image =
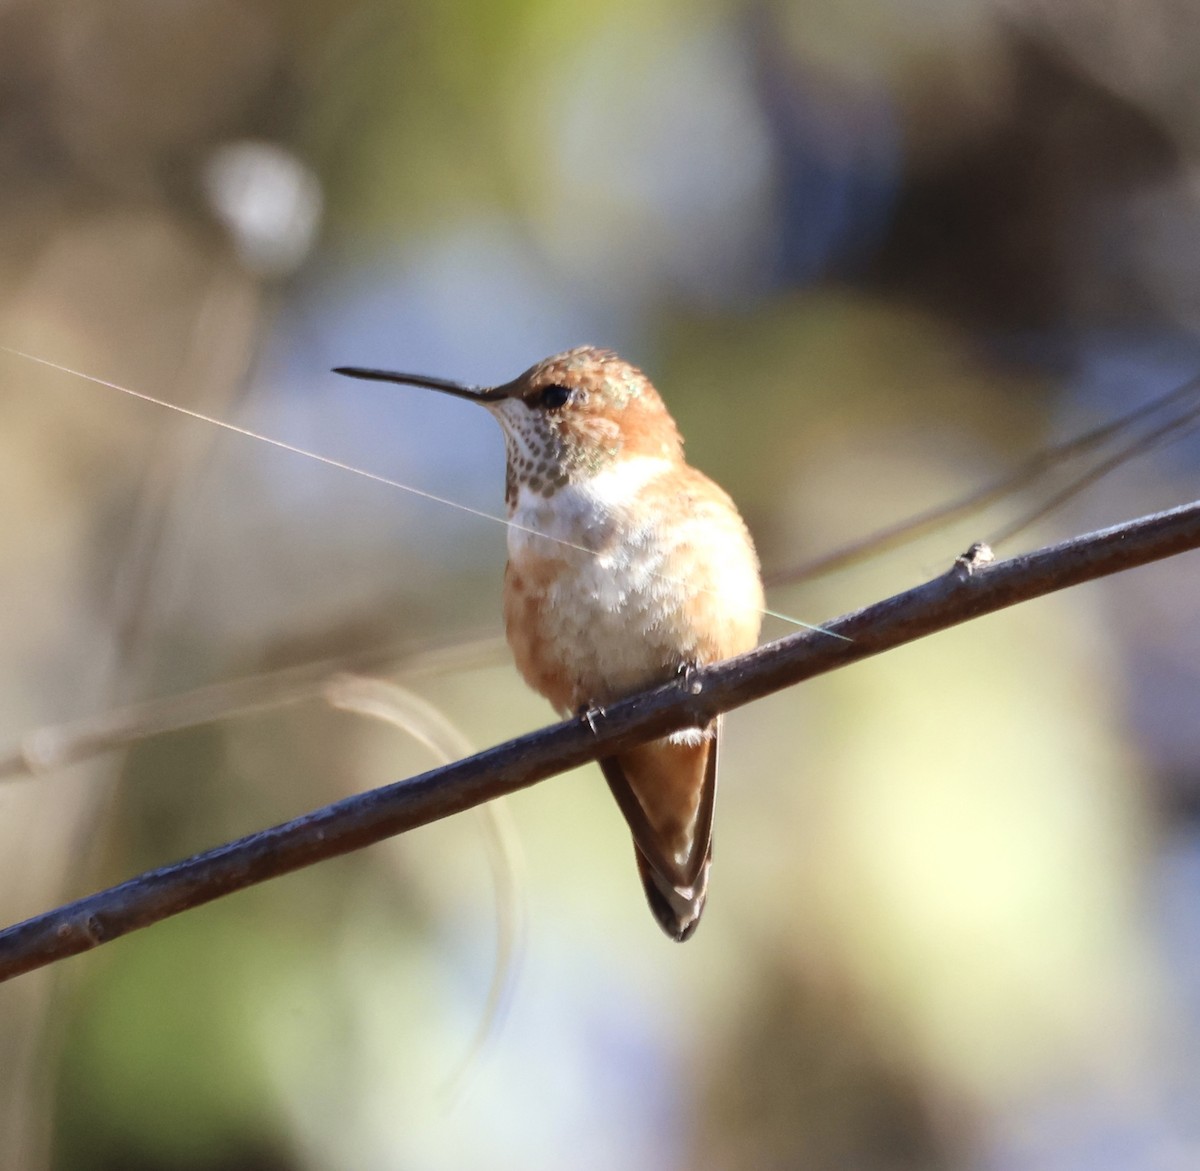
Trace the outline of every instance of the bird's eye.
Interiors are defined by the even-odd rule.
[[[546,387],[536,396],[535,404],[543,409],[554,410],[562,407],[567,403],[571,395],[571,389],[561,385],[551,385]]]

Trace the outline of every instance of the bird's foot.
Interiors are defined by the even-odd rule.
[[[702,692],[702,684],[693,678],[698,668],[696,663],[688,661],[680,665],[676,673],[682,687],[691,694],[698,695]]]
[[[597,732],[596,720],[605,716],[605,710],[601,705],[589,702],[581,706],[576,713],[577,717],[589,727],[594,736]]]

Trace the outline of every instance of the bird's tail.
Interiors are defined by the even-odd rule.
[[[712,821],[716,787],[718,725],[681,737],[669,737],[639,745],[599,762],[610,788],[632,833],[640,877],[652,912],[665,933],[677,942],[688,939],[696,928],[705,903],[711,859]]]
[[[649,865],[639,849],[635,848],[638,869],[649,906],[655,918],[665,933],[678,942],[686,941],[696,929],[707,897],[708,879],[711,862],[711,845],[696,882],[690,887],[674,886]]]

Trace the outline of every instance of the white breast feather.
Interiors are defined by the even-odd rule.
[[[651,480],[674,469],[673,462],[652,456],[618,461],[586,480],[564,486],[548,500],[521,487],[508,534],[509,555],[517,566],[526,556],[560,559],[571,567],[550,591],[543,615],[544,629],[563,652],[576,660],[567,667],[578,680],[594,680],[591,698],[602,699],[599,688],[617,695],[660,677],[679,639],[667,628],[685,598],[704,584],[674,581],[666,570],[672,550],[690,538],[691,518],[682,518],[668,530],[654,523],[658,518],[631,508]],[[718,540],[714,556],[737,577],[737,567],[744,563],[749,574],[756,572],[741,532],[730,527],[727,548]],[[541,534],[567,544],[551,544]]]

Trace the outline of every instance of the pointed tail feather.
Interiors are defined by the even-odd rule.
[[[687,888],[674,886],[653,870],[639,850],[635,850],[639,873],[649,906],[656,920],[667,935],[679,943],[689,939],[697,927],[706,901],[711,851],[694,886]]]
[[[633,836],[639,872],[651,910],[665,933],[680,942],[693,934],[705,903],[711,857],[711,836],[717,772],[717,726],[703,739],[681,742],[667,738],[641,745],[599,762],[607,782]]]

